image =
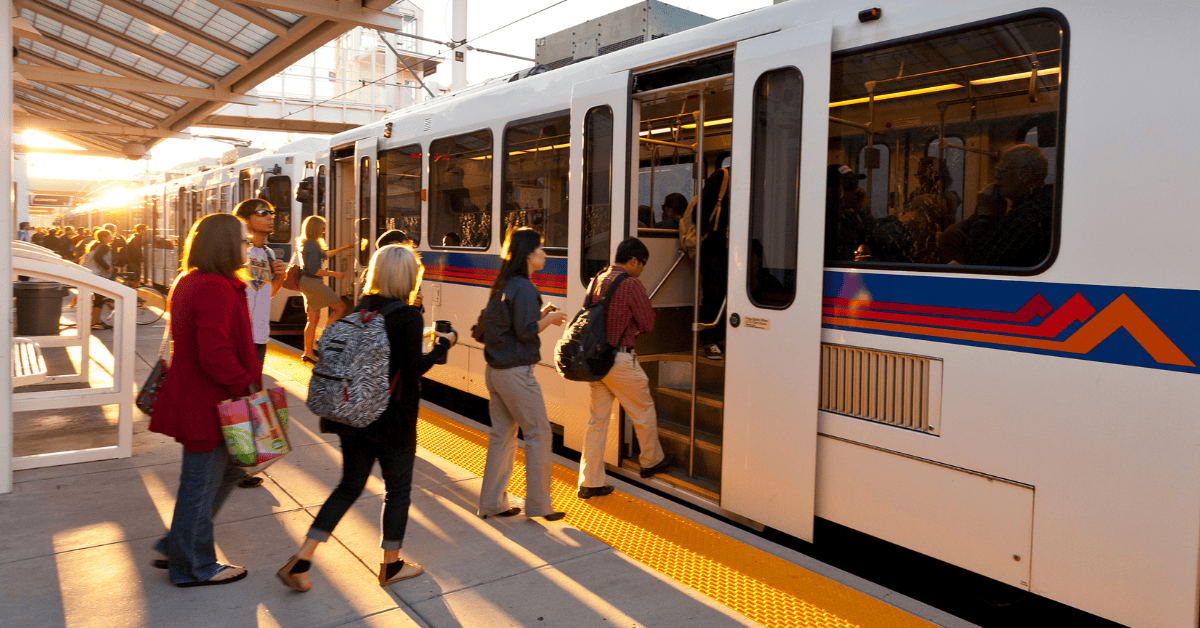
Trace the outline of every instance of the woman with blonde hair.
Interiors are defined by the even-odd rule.
[[[345,306],[340,297],[320,278],[325,277],[343,278],[343,273],[323,269],[325,260],[354,246],[350,244],[327,251],[323,237],[326,230],[326,222],[324,218],[313,215],[305,219],[302,225],[302,235],[298,244],[301,254],[302,270],[299,285],[300,291],[304,295],[307,321],[304,331],[304,353],[301,360],[310,363],[316,363],[313,347],[321,309],[330,307],[328,323],[335,321],[345,313]]]
[[[261,383],[262,369],[253,341],[244,281],[245,231],[241,221],[229,214],[211,214],[195,223],[185,245],[181,273],[170,290],[169,304],[173,351],[170,366],[154,403],[149,430],[175,438],[183,447],[180,482],[170,529],[156,547],[159,556],[151,562],[156,567],[169,569],[170,581],[180,587],[225,584],[245,578],[246,568],[217,563],[213,537],[213,520],[235,483],[246,474],[230,460],[223,436],[216,404],[224,400],[244,396]]]
[[[416,254],[409,246],[389,245],[379,249],[370,260],[364,295],[355,310],[377,311],[383,317],[390,345],[389,381],[396,382],[393,397],[380,417],[365,427],[359,428],[321,418],[320,431],[339,434],[343,459],[343,475],[339,484],[321,508],[298,552],[276,573],[286,586],[303,593],[311,588],[308,575],[314,553],[320,543],[327,541],[337,524],[361,493],[371,473],[375,460],[379,461],[386,490],[381,519],[383,559],[378,577],[381,586],[419,575],[424,571],[419,564],[402,561],[399,556],[407,523],[416,446],[416,430],[421,376],[441,360],[457,339],[456,333],[438,334],[440,340],[428,354],[422,353],[423,318],[417,308],[409,303],[418,290],[423,270]]]

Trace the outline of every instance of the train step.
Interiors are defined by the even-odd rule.
[[[690,427],[673,421],[659,419],[658,426],[660,440],[668,439],[682,444],[686,447],[690,440]],[[718,436],[697,428],[696,433],[696,449],[720,455],[722,449],[721,440]]]
[[[720,500],[720,487],[719,482],[701,477],[688,477],[686,461],[676,460],[667,471],[653,476],[654,480],[663,482],[677,489],[693,494],[711,502],[719,504]],[[640,472],[640,467],[635,461],[627,459],[621,463],[622,469],[635,473]]]
[[[707,391],[701,390],[697,392],[697,404],[701,404],[719,410],[723,409],[723,396]],[[691,396],[691,392],[689,388],[659,387],[657,390],[658,394],[671,397],[682,400],[686,402],[690,402]]]

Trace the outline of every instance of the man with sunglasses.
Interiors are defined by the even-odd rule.
[[[634,349],[637,334],[652,332],[655,321],[655,313],[644,287],[638,279],[648,261],[649,251],[643,242],[636,238],[629,238],[618,245],[613,264],[598,277],[594,291],[586,297],[588,305],[602,300],[613,280],[622,274],[628,275],[617,287],[605,314],[605,329],[608,343],[618,350],[612,367],[601,381],[591,383],[590,416],[583,444],[577,496],[582,499],[605,496],[614,490],[613,486],[605,484],[604,454],[613,401],[618,401],[632,419],[640,448],[641,478],[648,478],[667,469],[673,457],[664,454],[658,437],[656,407],[650,391],[648,378],[637,361]]]
[[[287,263],[276,258],[274,250],[266,246],[266,238],[275,228],[275,208],[265,199],[253,198],[241,202],[233,208],[233,214],[246,225],[247,239],[246,268],[250,277],[246,288],[253,338],[261,364],[265,362],[265,355],[270,332],[271,297],[278,291],[286,275]],[[237,482],[237,486],[244,488],[253,488],[262,484],[262,478],[248,475]]]

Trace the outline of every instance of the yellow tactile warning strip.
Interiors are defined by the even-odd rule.
[[[577,473],[555,464],[552,474],[552,498],[557,508],[568,513],[565,522],[601,540],[640,563],[704,595],[762,625],[773,628],[924,627],[932,624],[869,596],[758,549],[728,537],[654,505],[618,491],[606,497],[584,501],[575,497]],[[486,459],[487,435],[422,407],[418,427],[418,443],[428,451],[481,477]],[[294,354],[273,345],[268,352],[268,366],[307,384],[311,372]],[[508,491],[515,496],[524,496],[523,452],[518,448],[516,466]]]

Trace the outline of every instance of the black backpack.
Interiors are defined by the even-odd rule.
[[[588,305],[599,275],[594,277],[588,288],[585,304],[566,329],[562,338],[557,344],[555,350],[555,368],[566,380],[589,382],[601,380],[610,370],[615,360],[616,348],[607,342],[606,329],[606,315],[608,306],[618,286],[629,275],[622,273],[614,278],[602,301]]]

